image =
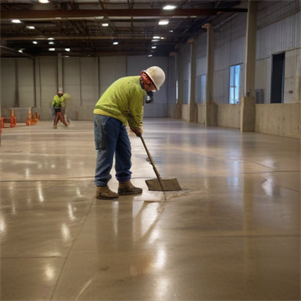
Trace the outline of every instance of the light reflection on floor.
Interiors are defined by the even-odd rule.
[[[93,182],[96,155],[93,138],[93,122],[71,122],[69,129],[59,125],[57,130],[52,129],[50,122],[39,121],[37,125],[3,129],[0,151],[1,192],[0,222],[1,254],[1,300],[249,300],[300,300],[300,140],[254,133],[240,134],[238,130],[210,127],[169,119],[145,119],[144,138],[162,178],[177,178],[183,190],[174,192],[166,192],[166,201],[162,192],[148,191],[144,180],[156,177],[140,140],[130,133],[133,152],[133,183],[144,189],[143,194],[136,196],[123,196],[114,201],[94,200],[95,188]],[[113,176],[109,187],[116,192],[118,185]]]

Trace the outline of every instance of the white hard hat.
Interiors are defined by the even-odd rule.
[[[144,71],[152,81],[154,84],[157,91],[158,91],[164,82],[165,80],[165,74],[163,70],[159,67],[155,66],[152,66],[145,70]]]

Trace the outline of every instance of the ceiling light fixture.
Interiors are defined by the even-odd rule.
[[[103,19],[105,17],[101,16],[96,16],[95,19]]]
[[[26,26],[27,29],[35,29],[35,27],[33,26]]]
[[[150,48],[155,49],[157,48],[157,46],[153,46]]]
[[[102,26],[104,27],[108,27],[110,25],[107,23],[103,23]]]
[[[158,24],[161,25],[165,25],[169,24],[169,20],[160,20]]]
[[[114,44],[112,45],[118,45],[118,42],[116,41],[112,43]]]
[[[46,40],[54,40],[54,38],[50,37]]]
[[[31,42],[34,44],[38,44],[38,42],[36,41]]]
[[[65,48],[65,51],[69,52],[70,50],[70,48]]]
[[[18,52],[23,53],[23,50],[21,49],[19,50],[18,51]]]
[[[13,23],[21,23],[21,21],[17,19],[14,19],[10,21]]]
[[[50,0],[40,0],[37,2],[45,4],[50,2],[48,1]]]
[[[149,54],[148,57],[152,57],[152,54]]]
[[[55,43],[53,41],[49,41],[49,42],[47,43],[51,45]]]
[[[55,51],[55,48],[49,48],[49,51]]]
[[[174,5],[167,5],[162,8],[165,10],[172,10],[176,8],[176,6]]]
[[[154,41],[155,40],[158,40],[162,37],[158,36],[153,36]]]

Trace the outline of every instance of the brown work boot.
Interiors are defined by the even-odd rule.
[[[119,182],[118,194],[121,195],[126,195],[141,194],[143,190],[140,188],[134,186],[131,182],[132,181],[127,181],[125,182]]]
[[[110,190],[108,186],[104,186],[106,187],[96,187],[96,193],[95,197],[98,199],[111,199],[118,198],[119,196],[118,194]]]

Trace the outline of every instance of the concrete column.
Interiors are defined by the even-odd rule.
[[[58,54],[58,59],[57,63],[58,69],[58,90],[63,90],[63,67],[62,58],[62,54]]]
[[[182,113],[183,95],[183,67],[181,61],[182,60],[177,58],[179,57],[175,57],[177,64],[176,62],[177,70],[178,88],[178,97],[175,109],[175,118],[177,119],[181,119],[182,117]]]
[[[197,45],[196,41],[193,41],[190,46],[191,52],[191,61],[190,88],[190,108],[189,106],[190,112],[190,116],[189,120],[190,122],[194,122],[196,123],[198,119],[197,117],[198,109],[197,111],[196,96],[196,51]]]
[[[246,38],[246,44],[245,67],[245,90],[244,88],[245,94],[241,101],[240,129],[240,132],[255,132],[255,79],[256,57],[256,44],[257,22],[257,1],[249,1],[248,4],[247,27]]]
[[[211,24],[207,23],[202,27],[207,29],[207,69],[206,92],[206,110],[205,125],[208,126],[213,126],[217,125],[217,107],[214,101],[213,100],[213,88],[214,66],[214,30]]]

